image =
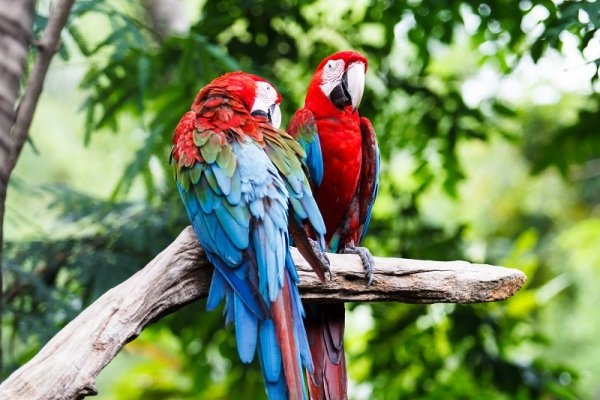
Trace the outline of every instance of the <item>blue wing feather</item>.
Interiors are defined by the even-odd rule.
[[[284,181],[263,150],[253,141],[230,143],[236,163],[232,173],[221,168],[216,161],[200,163],[178,170],[177,186],[196,235],[208,258],[215,268],[207,302],[207,309],[214,309],[225,298],[224,314],[227,322],[234,322],[238,352],[242,362],[250,362],[257,350],[265,378],[265,385],[271,399],[288,399],[282,356],[270,310],[271,302],[279,298],[284,285],[284,279],[297,281],[298,277],[289,253],[287,232],[288,197],[292,192],[300,200],[296,203],[304,209],[307,195],[314,201],[305,180],[294,173],[288,175]],[[311,359],[306,357],[307,341],[301,318],[303,314],[296,286],[288,284],[292,291],[292,313],[290,325],[298,353],[293,356],[301,366],[312,367]],[[283,164],[293,170],[291,161],[285,159]],[[307,214],[309,218],[312,212],[309,206]]]
[[[306,163],[308,167],[311,178],[316,186],[320,186],[322,182],[323,176],[323,160],[320,142],[318,134],[315,129],[314,135],[312,141],[308,142],[307,140],[300,140],[299,143],[304,149],[306,153]]]
[[[297,111],[293,116],[288,127],[288,131],[304,149],[306,155],[304,161],[308,169],[312,183],[317,186],[321,185],[323,177],[324,166],[322,153],[316,120],[313,114],[310,110],[304,108]]]
[[[308,191],[305,191],[306,195],[301,199],[301,203],[314,230],[321,235],[324,235],[326,230],[325,224],[317,204],[312,195],[308,196]]]
[[[238,167],[236,168],[233,175],[231,179],[231,188],[230,192],[227,196],[228,203],[235,207],[241,201],[241,197],[242,192],[241,187],[241,181]]]
[[[299,282],[299,277],[297,272],[296,267],[289,251],[286,253],[286,257],[285,264],[288,271],[292,280],[297,283]]]
[[[305,155],[302,161],[308,170],[309,174],[308,179],[304,176],[302,169],[295,171],[294,179],[302,184],[290,197],[292,206],[299,222],[308,218],[310,224],[317,236],[318,241],[324,251],[324,236],[326,231],[324,222],[309,185],[308,180],[313,185],[317,187],[321,185],[323,179],[324,169],[324,165],[321,147],[316,120],[313,114],[310,110],[304,108],[297,111],[292,118],[288,127],[288,132],[300,145],[304,149]]]
[[[210,187],[218,196],[224,195],[223,194],[220,188],[212,168],[205,168],[204,172],[204,176],[205,176]]]
[[[241,225],[232,214],[229,209],[222,204],[219,204],[214,210],[216,216],[219,223],[219,228],[225,232],[226,232],[227,236],[236,247],[239,250],[243,250],[247,248],[249,244],[249,231],[248,226]],[[245,206],[239,205],[236,209],[240,209]]]
[[[216,163],[212,165],[211,171],[214,175],[217,184],[223,195],[227,196],[231,193],[232,178],[226,176],[222,169]]]

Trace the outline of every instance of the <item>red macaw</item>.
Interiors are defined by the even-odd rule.
[[[211,311],[225,298],[224,312],[227,322],[234,322],[238,352],[242,362],[249,363],[257,350],[268,396],[272,399],[306,399],[302,368],[312,371],[311,355],[302,321],[304,312],[297,287],[298,277],[289,249],[288,224],[309,223],[322,241],[325,227],[302,167],[303,150],[293,138],[278,128],[281,118],[279,107],[280,97],[273,86],[262,78],[241,72],[224,75],[214,80],[199,92],[189,111],[184,114],[174,132],[171,160],[178,189],[195,232],[208,258],[215,267],[206,307]],[[313,264],[314,269],[325,267]]]
[[[308,89],[304,107],[295,113],[288,127],[288,131],[306,149],[306,160],[314,195],[326,225],[326,245],[331,252],[359,254],[365,267],[369,286],[372,280],[373,259],[367,248],[357,247],[365,236],[378,188],[379,152],[375,132],[369,120],[359,116],[357,109],[363,95],[367,62],[366,58],[357,52],[342,51],[325,58],[316,69]],[[314,370],[309,383],[310,394],[312,399],[347,399],[347,381],[343,340],[344,328],[344,305],[320,305],[307,308],[307,318],[305,322],[314,364]]]

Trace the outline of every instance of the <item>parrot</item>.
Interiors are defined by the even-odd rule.
[[[374,127],[367,118],[359,116],[358,107],[363,95],[367,65],[367,60],[362,54],[352,51],[342,51],[328,56],[318,66],[310,82],[305,99],[304,107],[295,112],[286,130],[299,142],[306,152],[305,160],[314,195],[326,225],[326,246],[330,252],[358,254],[366,270],[367,286],[371,285],[374,260],[368,249],[358,246],[363,239],[368,227],[379,184],[380,155]],[[343,339],[344,332],[345,310],[343,304],[319,304],[308,307],[305,323],[314,365],[313,373],[309,375],[309,391],[312,399],[347,399],[347,380]]]
[[[303,149],[292,137],[279,128],[281,121],[280,103],[281,97],[272,84],[257,76],[240,71],[225,74],[215,79],[199,91],[190,109],[181,118],[173,133],[173,143],[170,158],[177,188],[199,242],[214,267],[206,308],[212,311],[225,299],[224,312],[227,324],[233,323],[238,354],[243,363],[250,363],[257,352],[268,399],[307,399],[303,370],[312,371],[313,365],[303,321],[304,312],[297,286],[299,279],[290,251],[290,230],[301,231],[301,226],[309,225],[316,233],[314,242],[324,246],[325,226],[303,168],[302,160],[305,156]],[[323,280],[328,267],[318,255],[301,252]],[[295,236],[294,240],[307,244],[309,251],[316,249],[314,244]]]

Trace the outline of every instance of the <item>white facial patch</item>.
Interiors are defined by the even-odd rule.
[[[257,87],[255,103],[259,101],[270,106],[271,105],[276,103],[278,95],[274,87],[270,83],[262,81],[257,82]]]
[[[344,60],[341,59],[337,60],[330,60],[324,65],[320,88],[327,97],[329,97],[334,87],[339,84],[342,78],[344,71],[345,64]]]
[[[267,115],[268,115],[272,125],[279,129],[281,122],[281,114],[278,103],[278,94],[275,89],[270,83],[262,81],[257,82],[256,97],[251,112],[252,113],[256,111],[263,111]]]

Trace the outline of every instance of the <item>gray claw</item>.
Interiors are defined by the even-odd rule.
[[[310,238],[308,238],[309,242],[311,245],[314,253],[320,260],[324,268],[325,272],[329,274],[329,278],[331,281],[332,277],[332,274],[330,266],[330,261],[325,253],[321,249],[319,242]]]
[[[359,247],[352,245],[343,248],[342,252],[346,254],[357,254],[361,259],[362,264],[365,269],[365,277],[367,278],[367,282],[366,287],[368,287],[372,284],[374,276],[373,272],[375,263],[372,255],[369,250],[365,247]]]

